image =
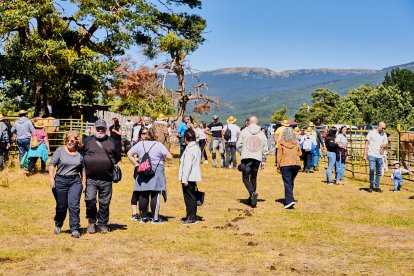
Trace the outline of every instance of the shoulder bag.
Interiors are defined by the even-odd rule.
[[[95,141],[100,148],[105,151],[105,152],[113,167],[113,179],[112,179],[114,183],[121,181],[122,177],[122,172],[119,166],[113,162],[111,158],[108,153],[102,145],[96,138]]]

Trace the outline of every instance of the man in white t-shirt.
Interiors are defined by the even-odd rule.
[[[379,188],[380,182],[381,170],[383,163],[383,158],[385,154],[385,149],[387,148],[388,142],[387,136],[385,132],[386,126],[384,122],[379,122],[377,129],[370,131],[367,136],[364,151],[364,159],[369,161],[370,171],[370,185],[369,192],[372,192],[375,182],[375,191],[380,193],[383,191]],[[376,174],[375,181],[374,180],[374,174]]]
[[[225,164],[224,168],[237,168],[236,153],[236,146],[237,140],[240,134],[240,130],[239,126],[235,125],[235,123],[237,120],[235,117],[231,116],[227,119],[227,125],[224,126],[222,133],[223,137],[225,141],[225,149],[226,155]],[[229,129],[231,133],[229,137],[227,137],[226,132],[227,129]],[[231,166],[230,164],[231,161]]]

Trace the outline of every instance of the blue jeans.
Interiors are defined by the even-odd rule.
[[[317,167],[319,162],[320,153],[319,148],[316,148],[312,153],[312,167]]]
[[[342,181],[344,178],[345,169],[346,165],[344,159],[343,161],[342,156],[340,152],[339,154],[339,161],[336,161],[336,179],[337,181],[340,180]]]
[[[285,189],[285,205],[289,204],[295,201],[293,194],[294,184],[294,180],[298,173],[300,169],[300,166],[284,166],[280,168]]]
[[[17,144],[19,152],[19,163],[20,163],[24,156],[26,152],[28,152],[30,148],[30,138],[25,138],[27,139],[19,139],[17,140]],[[21,167],[22,169],[22,166]]]
[[[382,158],[372,157],[374,156],[368,156],[370,171],[370,178],[369,176],[370,182],[370,187],[373,187],[374,185],[374,174],[376,174],[375,179],[375,184],[376,188],[379,188],[380,183],[381,171],[383,163],[383,162]]]
[[[82,190],[82,185],[81,178],[77,176],[73,178],[64,178],[56,175],[55,182],[55,187],[56,188],[52,189],[56,202],[56,213],[54,218],[56,227],[62,227],[67,214],[67,210],[69,210],[69,221],[70,231],[72,232],[79,229],[80,221],[80,201]]]
[[[401,188],[403,181],[402,179],[394,179],[394,191],[399,191]]]
[[[328,166],[326,171],[326,175],[327,183],[331,183],[333,181],[332,176],[332,170],[335,164],[336,158],[336,154],[333,152],[329,152],[328,150],[327,154],[328,162]]]

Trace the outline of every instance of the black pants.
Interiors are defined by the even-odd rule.
[[[117,156],[121,156],[122,150],[122,141],[111,138],[110,140],[115,144],[115,148],[117,153]]]
[[[186,185],[182,184],[182,187],[184,200],[186,207],[186,219],[193,220],[197,219],[196,218],[197,208],[197,196],[196,192],[197,190],[197,186],[196,182],[190,182],[189,180],[188,185]]]
[[[253,159],[244,159],[240,161],[245,165],[245,169],[242,173],[243,178],[243,182],[246,187],[246,188],[250,194],[254,192],[256,192],[257,182],[257,176],[259,168],[261,162],[257,160]]]
[[[300,169],[300,166],[285,166],[280,168],[285,189],[285,205],[295,201],[293,194],[294,182],[294,180],[298,173]]]
[[[3,170],[4,168],[4,164],[7,160],[7,151],[4,146],[3,148],[1,144],[0,145],[0,170]]]
[[[237,167],[236,154],[236,143],[234,142],[226,142],[225,145],[226,158],[225,167],[228,167],[231,161],[233,167],[235,168]]]
[[[136,205],[138,204],[140,192],[136,191],[133,191],[131,199],[131,205]]]
[[[107,226],[109,219],[109,208],[112,195],[112,182],[110,181],[97,180],[89,178],[87,178],[85,199],[86,207],[86,217],[88,218],[88,222],[94,224],[98,221],[99,226]],[[99,206],[99,210],[98,212],[96,204],[97,202],[96,197],[98,192]]]
[[[304,166],[303,165],[304,170],[310,170],[312,167],[312,152],[310,151],[306,151],[302,150],[302,154],[303,158]]]
[[[158,191],[142,191],[140,192],[139,193],[139,209],[140,215],[141,217],[145,217],[147,216],[148,208],[149,203],[150,203],[153,216],[153,219],[157,221],[159,213],[160,205],[160,192]],[[151,195],[151,202],[149,199]]]
[[[207,153],[205,149],[206,143],[206,139],[200,139],[199,142],[199,146],[202,154],[202,158],[204,155],[204,159],[207,160],[208,160]]]
[[[30,162],[29,160],[28,172],[30,173],[33,169],[34,168],[37,161],[39,157],[31,157],[29,158]],[[40,157],[41,163],[41,169],[42,173],[44,173],[46,168],[46,164]]]
[[[82,184],[81,179],[78,175],[76,178],[68,179],[56,176],[55,181],[55,188],[52,189],[52,191],[56,201],[56,211],[54,219],[56,227],[62,227],[63,224],[66,217],[67,211],[69,208],[69,219],[70,231],[72,232],[79,229],[80,221],[80,201],[82,190]]]

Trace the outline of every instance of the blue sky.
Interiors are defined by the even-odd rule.
[[[414,0],[203,0],[202,10],[197,9],[192,12],[202,15],[207,20],[206,39],[205,43],[189,57],[190,65],[197,70],[210,70],[227,67],[263,67],[278,71],[308,68],[361,68],[378,69],[414,61]],[[139,55],[136,47],[127,52],[142,65],[155,63]]]
[[[244,66],[264,67],[278,71],[292,69],[327,67],[332,68],[365,68],[380,69],[385,67],[414,61],[414,1],[410,0],[311,0],[204,0],[202,11],[196,11],[207,20],[206,42],[190,57],[191,65],[198,70],[208,70],[225,67]]]

